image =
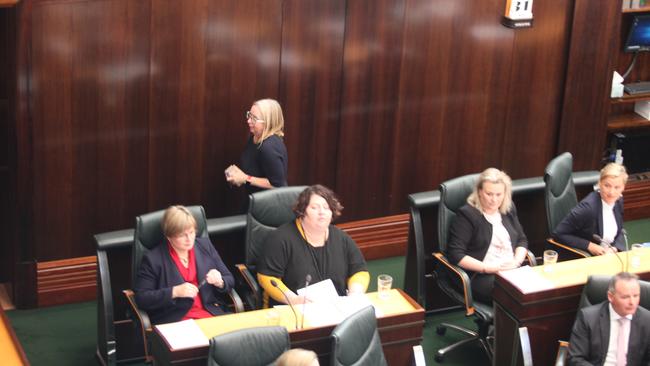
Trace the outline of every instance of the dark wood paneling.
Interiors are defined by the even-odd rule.
[[[404,22],[405,1],[377,0],[348,1],[346,34],[343,64],[344,72],[342,76],[341,126],[338,138],[338,155],[336,161],[336,190],[341,196],[346,207],[346,219],[364,217],[360,212],[373,213],[365,217],[378,216],[386,212],[387,198],[391,196],[390,176],[393,169],[394,141],[397,126],[395,122],[397,106],[400,96],[399,88]],[[406,194],[400,198],[406,202]]]
[[[12,112],[15,100],[13,84],[12,82],[15,78],[15,9],[7,8],[0,8],[0,56],[0,103],[0,222],[0,233],[10,233],[9,227],[10,206],[9,157],[9,150],[11,146],[9,136],[10,119],[13,120],[14,116]],[[0,283],[10,281],[13,276],[14,250],[10,240],[0,240]]]
[[[561,113],[564,80],[571,21],[573,0],[536,1],[534,8],[535,19],[533,28],[514,31],[514,41],[511,67],[509,71],[509,79],[505,123],[500,133],[504,134],[501,160],[497,164],[517,178],[542,176],[548,161],[555,156],[556,148],[555,144]]]
[[[141,1],[116,0],[111,1],[40,3],[34,5],[32,17],[32,45],[30,83],[33,150],[34,197],[34,244],[38,260],[75,257],[92,251],[91,238],[94,233],[110,229],[115,225],[131,226],[134,215],[146,208],[147,176],[147,115],[149,74],[148,3]],[[65,245],[52,245],[53,239]]]
[[[603,2],[596,6],[589,0],[575,0],[566,72],[566,77],[558,147],[557,153],[568,151],[573,154],[573,169],[577,171],[593,169],[598,166],[605,147],[606,126],[611,82],[616,58],[619,52],[618,45],[621,3],[616,1]]]
[[[336,190],[335,179],[337,169],[335,164],[338,151],[339,111],[341,104],[341,81],[345,26],[345,0],[290,0],[283,3],[282,39],[279,100],[284,104],[287,148],[289,152],[289,183],[293,185],[322,183]],[[346,209],[344,219],[349,220]]]

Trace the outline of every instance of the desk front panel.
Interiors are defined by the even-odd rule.
[[[390,365],[410,365],[412,351],[412,347],[421,343],[424,324],[424,310],[412,299],[400,290],[392,290],[392,300],[387,302],[377,299],[376,294],[367,294],[371,301],[384,315],[378,319],[378,328],[385,356]],[[275,309],[280,312],[281,324],[290,329],[291,348],[303,348],[315,351],[319,356],[320,363],[324,365],[329,364],[331,349],[331,340],[330,335],[335,325],[294,330],[295,324],[293,316],[288,308]],[[208,346],[179,350],[171,350],[169,345],[156,328],[152,338],[152,352],[156,365],[205,365],[207,362]],[[266,314],[270,309],[228,315],[196,321],[208,338],[231,331],[248,327],[261,326],[266,325]]]

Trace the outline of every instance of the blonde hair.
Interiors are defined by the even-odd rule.
[[[284,120],[281,106],[275,99],[262,99],[252,103],[258,108],[261,115],[260,118],[264,123],[264,129],[258,143],[261,143],[270,136],[276,135],[282,138],[284,135],[283,128],[284,130]]]
[[[276,361],[276,366],[309,366],[318,365],[318,359],[316,353],[310,350],[296,348],[284,352]],[[314,360],[316,362],[314,365]]]
[[[197,223],[194,217],[188,209],[181,205],[174,205],[167,208],[164,213],[162,221],[162,228],[163,232],[166,237],[173,237],[184,232],[186,230],[192,227],[196,230]]]
[[[504,172],[495,168],[488,168],[480,174],[472,192],[467,199],[468,204],[476,208],[482,212],[482,209],[479,197],[479,191],[483,189],[483,183],[488,182],[495,184],[503,184],[505,188],[503,201],[498,211],[502,214],[508,213],[512,207],[512,179]]]
[[[623,165],[611,162],[604,166],[600,171],[600,177],[599,181],[602,181],[607,178],[615,178],[622,177],[624,186],[626,184],[628,179],[628,175],[626,169]]]

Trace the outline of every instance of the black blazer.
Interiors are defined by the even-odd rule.
[[[180,298],[172,299],[172,287],[185,282],[169,253],[167,243],[162,243],[151,250],[143,256],[141,264],[136,280],[134,292],[136,301],[139,307],[148,312],[152,324],[156,324],[180,321],[192,306],[193,298]],[[220,289],[207,283],[199,288],[199,293],[202,303],[208,312],[214,315],[224,314],[224,309],[218,306],[226,303],[227,294],[234,285],[234,277],[223,262],[216,250],[208,238],[196,238],[194,248],[198,283],[204,278],[209,270],[215,269],[220,272],[224,281],[224,287]]]
[[[579,311],[570,338],[568,364],[584,366],[589,365],[603,365],[608,349],[610,328],[609,301],[583,308]],[[630,323],[630,333],[628,345],[627,360],[627,366],[645,366],[650,365],[650,311],[639,306]]]
[[[558,225],[552,233],[552,237],[557,241],[563,244],[572,246],[586,251],[588,246],[589,242],[594,242],[593,235],[597,233],[602,239],[603,233],[602,201],[599,192],[592,192],[580,202],[572,210]],[[618,229],[613,245],[620,251],[626,251],[624,234],[622,236],[623,220],[623,199],[622,197],[615,203],[613,211]]]
[[[457,264],[466,254],[478,260],[482,261],[485,257],[490,245],[493,230],[492,226],[478,209],[468,204],[459,209],[450,227],[449,240],[446,255],[453,264]],[[502,213],[502,222],[510,237],[514,251],[519,246],[527,248],[528,244],[527,238],[519,221],[514,203],[511,211],[504,215]]]

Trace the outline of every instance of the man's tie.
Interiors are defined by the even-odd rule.
[[[628,318],[622,317],[618,319],[619,325],[618,330],[616,365],[619,366],[626,366],[627,362],[627,356],[626,358],[627,350],[627,341],[625,335],[625,330],[626,326],[629,322]]]

